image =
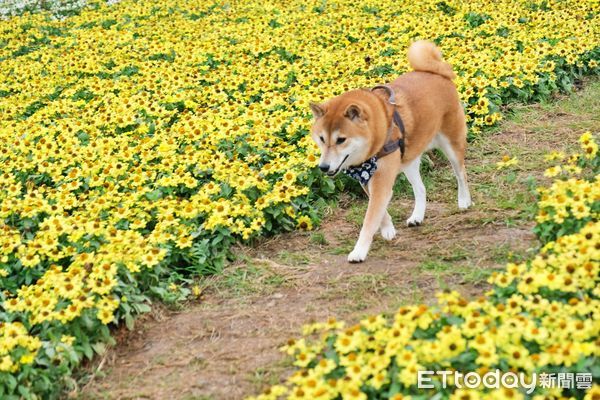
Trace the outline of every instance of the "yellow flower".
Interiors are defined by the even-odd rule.
[[[478,400],[482,398],[478,391],[474,389],[456,389],[458,390],[454,391],[450,397],[450,400]]]
[[[200,297],[202,294],[202,288],[200,287],[201,286],[196,285],[192,286],[192,292],[193,296],[198,297]]]
[[[6,355],[0,358],[0,371],[5,372],[13,372],[16,368],[10,356]]]
[[[300,229],[305,230],[312,230],[313,228],[312,222],[310,218],[307,216],[302,216],[297,219],[297,225]]]
[[[405,387],[409,387],[417,384],[418,378],[418,371],[425,369],[420,365],[415,362],[407,365],[402,368],[398,375],[398,379]]]
[[[545,170],[544,175],[544,176],[549,177],[554,177],[561,173],[562,169],[560,166],[554,166]]]
[[[502,160],[496,163],[497,169],[501,169],[506,168],[510,166],[517,165],[518,161],[516,157],[511,158],[510,156],[506,155],[502,156]]]
[[[35,355],[31,353],[29,353],[20,357],[19,361],[22,365],[34,363],[33,362],[35,358]]]
[[[65,344],[69,346],[72,346],[76,339],[74,336],[68,335],[62,335],[60,341],[60,342]]]
[[[547,161],[561,160],[565,158],[565,154],[562,152],[556,151],[552,151],[552,152],[544,156],[544,159]]]
[[[600,385],[594,383],[591,388],[585,393],[584,400],[596,400],[600,394]]]

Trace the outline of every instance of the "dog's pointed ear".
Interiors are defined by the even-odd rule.
[[[364,120],[364,114],[360,107],[359,106],[355,104],[350,104],[346,109],[344,116],[354,122],[356,122]]]
[[[321,118],[325,113],[325,111],[322,105],[310,102],[309,105],[315,119]]]
[[[394,94],[392,90],[389,86],[380,85],[374,87],[370,90],[373,94],[377,96],[386,102],[391,102],[389,103],[395,104],[395,98]]]

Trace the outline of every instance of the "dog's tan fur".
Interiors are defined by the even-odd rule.
[[[406,73],[389,84],[395,93],[395,106],[389,103],[389,93],[381,88],[373,91],[361,89],[353,90],[331,99],[320,105],[310,104],[315,118],[311,134],[321,150],[320,168],[331,176],[351,166],[358,165],[378,153],[386,142],[394,108],[398,111],[405,125],[405,153],[402,158],[399,150],[377,160],[377,170],[365,189],[369,195],[369,203],[359,238],[354,249],[348,256],[349,262],[360,262],[365,259],[375,233],[380,229],[384,238],[391,240],[395,235],[395,230],[387,210],[396,176],[403,171],[412,185],[415,196],[415,210],[406,223],[410,226],[419,225],[422,221],[425,209],[425,189],[420,178],[419,169],[421,154],[432,147],[439,147],[450,160],[459,184],[459,208],[464,209],[472,204],[466,180],[464,161],[467,129],[464,114],[455,86],[451,80],[455,77],[450,65],[443,61],[439,49],[431,42],[419,41],[412,44],[408,51],[408,60],[415,71]],[[399,130],[395,125],[390,138],[399,139]]]

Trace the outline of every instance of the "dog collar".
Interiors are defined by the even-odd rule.
[[[388,101],[394,108],[390,125],[387,134],[387,140],[383,147],[376,155],[379,159],[380,158],[392,153],[400,148],[401,153],[401,157],[403,157],[405,152],[405,127],[401,117],[396,108],[395,92],[391,86],[387,85],[379,85],[372,88],[371,91],[382,89],[386,91],[389,95]],[[397,126],[401,134],[399,140],[390,140],[394,125]]]
[[[343,169],[343,173],[358,181],[362,186],[366,186],[373,175],[377,169],[377,161],[378,157],[375,156],[357,166],[350,167],[344,170]]]

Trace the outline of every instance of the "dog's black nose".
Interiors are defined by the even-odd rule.
[[[329,170],[329,165],[319,165],[320,170],[323,172],[328,172]]]

